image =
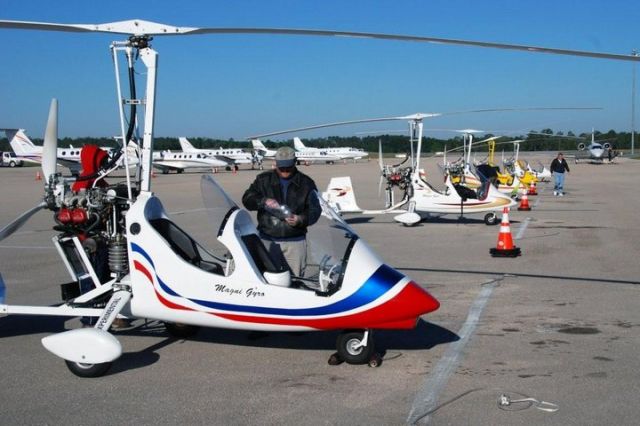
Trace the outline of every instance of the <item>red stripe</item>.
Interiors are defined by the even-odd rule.
[[[410,329],[414,327],[418,317],[423,314],[436,310],[439,306],[439,302],[411,281],[397,296],[381,305],[359,313],[338,317],[314,319],[290,318],[277,318],[235,314],[216,314],[223,318],[235,321],[268,324],[296,326],[303,326],[322,330],[349,328]]]
[[[194,311],[194,309],[177,304],[170,301],[166,299],[161,295],[157,292],[154,285],[154,291],[159,301],[164,305],[170,308],[175,309],[183,310]],[[134,268],[144,274],[152,285],[153,287],[153,279],[151,273],[138,261],[134,260]]]

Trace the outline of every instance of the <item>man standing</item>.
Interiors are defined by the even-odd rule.
[[[554,176],[555,180],[554,191],[554,196],[564,196],[564,188],[565,172],[568,173],[570,172],[568,165],[566,161],[563,157],[563,153],[558,153],[557,157],[551,162],[550,170]]]
[[[253,211],[257,210],[258,228],[261,237],[273,259],[289,268],[294,276],[303,277],[305,272],[307,251],[306,237],[307,227],[314,224],[319,218],[321,214],[321,208],[317,196],[315,183],[311,178],[296,169],[295,151],[290,147],[282,147],[277,150],[275,157],[275,169],[258,175],[255,180],[243,195],[242,202],[247,209]]]

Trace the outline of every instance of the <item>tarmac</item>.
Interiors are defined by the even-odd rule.
[[[336,332],[262,334],[206,328],[189,340],[173,339],[159,322],[137,320],[131,329],[114,332],[125,350],[104,378],[82,379],[71,374],[61,360],[44,349],[40,341],[44,336],[80,326],[78,319],[28,316],[0,317],[0,357],[3,367],[0,390],[3,424],[117,424],[404,425],[568,425],[637,424],[640,413],[637,394],[640,389],[640,296],[640,220],[640,199],[634,191],[640,176],[640,161],[617,157],[612,165],[572,164],[565,184],[566,196],[553,197],[553,184],[540,184],[537,196],[529,197],[532,212],[510,212],[512,234],[523,255],[517,258],[492,258],[488,250],[496,245],[499,226],[486,226],[479,217],[461,221],[453,215],[421,222],[417,227],[403,227],[388,216],[351,216],[347,221],[388,263],[421,284],[442,303],[439,310],[424,317],[415,330],[375,332],[376,348],[384,356],[380,368],[345,364],[331,366],[326,362],[335,349]],[[52,244],[52,212],[42,211],[12,236],[0,242],[0,268],[9,304],[53,305],[60,302],[60,284],[70,280]],[[201,242],[213,241],[212,231],[201,212],[200,171],[157,176],[151,184],[174,220]],[[378,163],[373,159],[357,163],[299,166],[324,191],[331,177],[351,175],[360,207],[382,208],[383,199],[378,197]],[[0,169],[0,225],[6,224],[41,200],[43,183],[34,179],[37,168],[5,169]],[[238,173],[224,172],[213,175],[237,203],[258,172],[242,169]],[[434,159],[424,159],[427,178],[436,188],[444,185]],[[554,153],[523,153],[520,157],[549,165]],[[504,401],[526,400],[499,405],[501,395]]]

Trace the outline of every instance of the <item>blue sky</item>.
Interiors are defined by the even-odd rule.
[[[475,128],[491,130],[523,130],[549,128],[583,133],[591,129],[625,131],[630,130],[632,63],[628,62],[477,48],[358,39],[243,35],[201,35],[197,36],[155,38],[152,46],[160,53],[155,135],[242,139],[253,134],[328,122],[426,112],[443,112],[483,108],[593,106],[605,108],[594,112],[519,112],[468,115],[428,120],[425,128]],[[70,23],[102,23],[137,18],[179,26],[204,27],[279,27],[350,30],[466,39],[627,54],[640,46],[640,35],[631,26],[640,19],[640,4],[630,0],[459,1],[455,0],[415,1],[301,1],[107,1],[0,1],[0,19]],[[50,97],[60,99],[60,136],[111,136],[119,131],[113,68],[108,45],[125,37],[106,34],[80,34],[0,29],[3,62],[0,71],[0,127],[23,127],[32,137],[42,137]],[[309,132],[300,136],[307,137],[404,128],[403,122]]]

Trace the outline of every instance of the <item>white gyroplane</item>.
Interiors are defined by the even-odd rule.
[[[337,357],[349,363],[378,366],[381,360],[374,352],[372,329],[410,329],[415,327],[421,316],[437,309],[440,303],[412,280],[383,262],[361,238],[316,194],[323,213],[319,221],[310,227],[308,239],[312,273],[305,277],[292,276],[289,270],[275,263],[262,243],[249,213],[238,207],[210,175],[202,176],[201,187],[206,211],[213,222],[212,232],[229,253],[224,257],[215,256],[179,227],[164,209],[161,201],[151,190],[151,178],[157,63],[157,52],[149,46],[150,36],[175,33],[178,29],[141,21],[129,21],[88,27],[86,31],[132,34],[126,41],[111,44],[111,51],[117,76],[120,54],[124,54],[129,70],[131,94],[135,93],[134,61],[140,57],[146,69],[146,92],[144,98],[125,101],[117,79],[122,140],[132,140],[134,125],[144,122],[140,169],[134,178],[127,172],[125,185],[106,185],[101,182],[115,168],[111,161],[93,175],[78,178],[92,181],[85,190],[74,192],[72,186],[76,179],[64,177],[56,171],[57,123],[57,100],[51,102],[43,151],[44,196],[42,201],[0,230],[0,240],[8,237],[41,209],[53,210],[56,222],[53,242],[73,281],[62,288],[64,302],[54,307],[6,304],[4,285],[0,290],[0,314],[8,314],[95,317],[95,327],[75,329],[51,335],[41,339],[45,348],[63,359],[74,374],[83,377],[102,376],[122,353],[120,342],[108,331],[116,317],[152,319],[165,322],[170,333],[186,335],[199,326],[262,331],[309,331],[344,330],[337,338]],[[76,25],[41,24],[0,21],[0,26],[77,31]],[[88,253],[103,249],[107,263],[97,264]],[[144,121],[137,117],[137,105],[144,105]],[[130,107],[130,117],[125,121],[124,106]]]
[[[202,185],[212,216],[220,222],[217,240],[228,248],[231,258],[223,259],[210,255],[172,221],[151,189],[151,177],[157,66],[157,53],[149,44],[153,36],[199,34],[270,34],[312,36],[336,36],[475,46],[633,61],[640,61],[636,56],[415,36],[320,30],[252,28],[203,28],[177,27],[140,20],[95,24],[63,24],[0,20],[0,28],[124,34],[128,38],[111,44],[116,80],[122,140],[132,141],[135,126],[144,123],[138,172],[132,178],[126,166],[126,185],[104,186],[98,184],[118,165],[116,156],[90,177],[95,182],[80,194],[70,194],[69,188],[72,181],[56,173],[57,102],[52,103],[46,132],[42,166],[45,179],[45,194],[41,202],[0,230],[0,241],[15,232],[35,213],[44,208],[54,211],[57,219],[64,210],[75,210],[75,221],[62,224],[53,240],[74,282],[65,292],[64,303],[58,306],[17,306],[0,302],[0,313],[99,317],[95,327],[72,330],[45,337],[42,342],[50,351],[64,359],[71,371],[80,376],[100,376],[122,354],[122,347],[116,338],[107,331],[116,317],[148,318],[167,322],[174,331],[179,330],[176,323],[192,326],[211,326],[251,330],[307,330],[350,329],[337,339],[338,352],[349,362],[365,362],[373,351],[371,328],[412,328],[421,315],[438,308],[438,302],[417,284],[382,262],[360,238],[325,205],[323,219],[328,221],[329,231],[320,232],[326,238],[336,237],[339,242],[335,251],[326,250],[317,267],[317,276],[309,281],[292,278],[287,272],[271,266],[247,213],[233,204],[210,176],[204,176]],[[108,253],[107,277],[99,278],[87,255],[79,237],[82,233],[88,239],[100,239]],[[135,96],[135,62],[140,59],[146,68],[146,92],[143,100]],[[123,98],[120,82],[120,54],[125,55],[132,99]],[[94,284],[93,290],[80,294],[81,281]],[[138,105],[145,110],[143,120],[137,117]],[[127,106],[131,115],[126,120],[124,111]]]
[[[421,173],[420,160],[424,118],[443,114],[420,114],[387,118],[389,120],[407,120],[410,128],[412,154],[414,142],[416,146],[415,155],[411,155],[411,164],[403,168],[385,168],[380,155],[379,164],[382,172],[381,181],[386,181],[386,199],[385,210],[365,210],[358,206],[350,177],[332,178],[323,197],[341,213],[382,214],[396,214],[394,220],[408,226],[415,225],[425,218],[442,216],[448,214],[456,214],[461,216],[482,214],[484,222],[489,226],[497,223],[496,212],[516,204],[513,200],[497,191],[489,181],[483,182],[476,190],[460,184],[454,184],[448,172],[445,178],[445,189],[441,192],[427,182]],[[394,191],[396,187],[402,192],[401,201],[396,202]]]

